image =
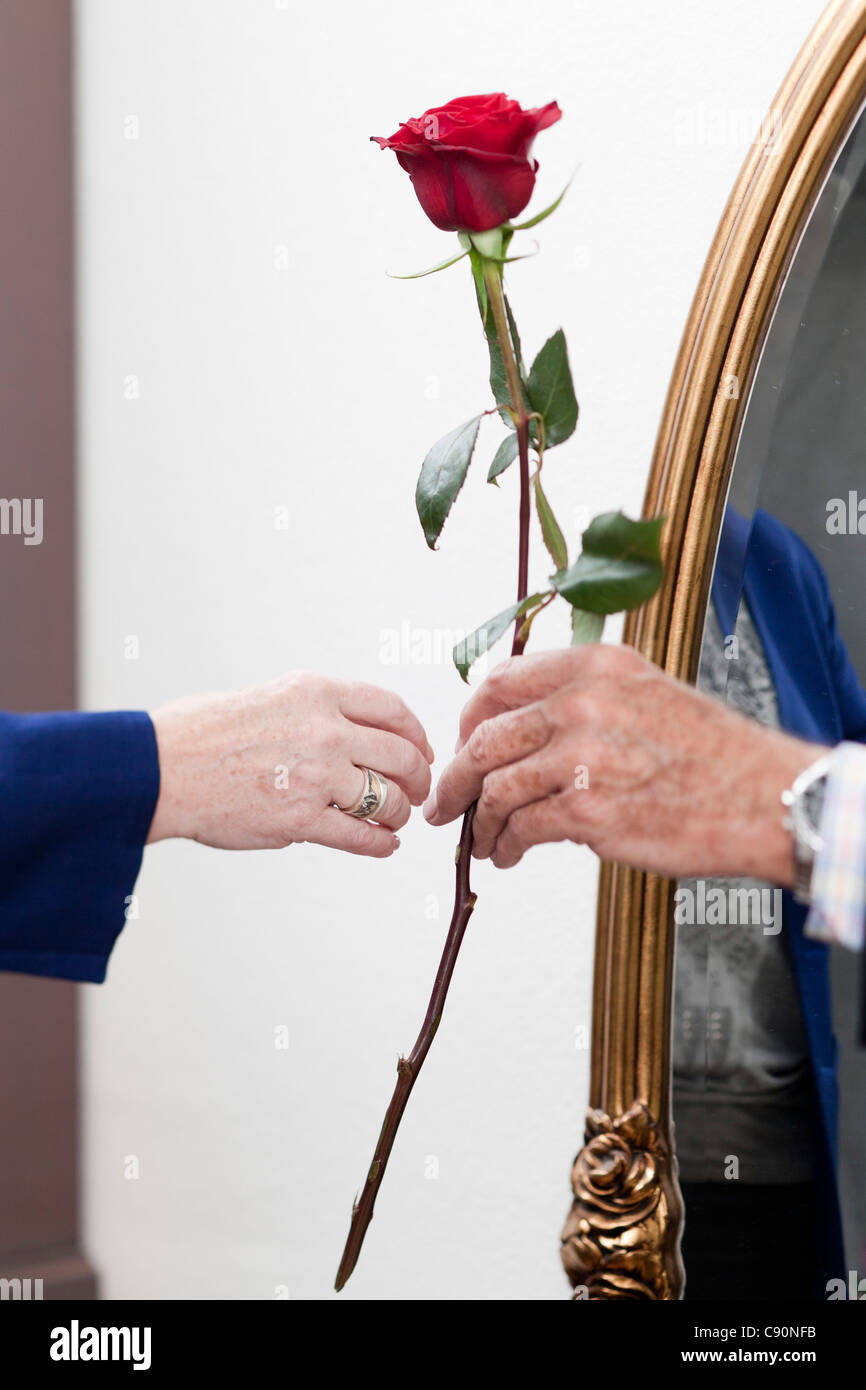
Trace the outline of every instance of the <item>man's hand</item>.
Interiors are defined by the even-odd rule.
[[[787,887],[793,884],[791,837],[782,824],[781,792],[824,750],[754,723],[661,671],[628,647],[592,645],[556,652],[513,658],[496,668],[463,709],[456,755],[425,806],[425,815],[434,826],[454,820],[476,799],[473,854],[505,868],[515,865],[532,844],[566,840],[588,844],[600,857],[665,875],[752,875]]]
[[[300,671],[260,687],[233,693],[189,698],[166,705],[152,715],[158,744],[161,786],[148,843],[171,837],[190,838],[221,849],[280,848],[303,840],[378,858],[388,857],[400,844],[393,832],[407,823],[411,805],[420,805],[429,791],[432,752],[421,724],[398,696],[368,684],[338,682]],[[350,817],[335,806],[355,803],[365,787],[364,766],[386,777],[389,795],[374,824]]]

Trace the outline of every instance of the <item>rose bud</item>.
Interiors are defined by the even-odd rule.
[[[495,228],[520,213],[529,202],[534,187],[537,162],[528,157],[536,134],[561,119],[561,112],[556,102],[528,111],[502,93],[457,98],[401,125],[392,137],[371,137],[384,149],[393,149],[402,168],[409,174],[421,206],[433,223],[442,230],[480,232]]]

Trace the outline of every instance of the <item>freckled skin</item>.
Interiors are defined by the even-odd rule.
[[[421,804],[429,790],[432,752],[421,724],[397,695],[368,684],[335,682],[309,672],[294,672],[267,685],[225,694],[191,697],[168,704],[152,713],[160,764],[160,793],[147,843],[173,837],[189,838],[222,849],[281,848],[293,843],[310,842],[373,857],[386,858],[400,845],[394,832],[408,821],[411,806]],[[353,804],[365,788],[364,766],[386,777],[389,796],[374,823],[351,818],[335,807]]]
[[[628,647],[595,645],[513,659],[495,669],[463,709],[457,753],[425,806],[425,816],[437,826],[455,819],[476,798],[474,854],[504,868],[516,865],[531,845],[565,839],[588,845],[603,858],[666,875],[752,875],[790,888],[794,880],[790,834],[784,829],[781,793],[824,749],[753,722],[664,673]],[[586,767],[589,785],[581,785],[576,773]]]

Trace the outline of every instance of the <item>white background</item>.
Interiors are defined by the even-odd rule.
[[[441,764],[452,748],[463,689],[448,661],[419,660],[411,639],[471,626],[511,601],[515,550],[515,477],[496,492],[483,479],[499,435],[491,424],[438,554],[428,553],[413,509],[415,475],[431,442],[487,405],[485,354],[466,265],[415,283],[385,278],[444,258],[454,241],[425,221],[405,174],[367,138],[462,92],[504,90],[531,106],[558,99],[565,119],[539,137],[536,210],[552,200],[576,165],[581,167],[563,208],[537,231],[543,254],[510,268],[511,297],[529,357],[558,325],[566,329],[582,413],[576,436],[547,460],[548,490],[573,548],[589,515],[620,506],[637,515],[669,373],[705,254],[748,142],[820,9],[817,0],[558,0],[539,5],[442,0],[434,6],[255,0],[78,0],[78,60],[82,705],[149,709],[180,693],[250,684],[299,666],[395,686],[425,720]],[[123,932],[103,987],[85,987],[85,1242],[110,1298],[329,1298],[350,1212],[392,1087],[397,1053],[410,1047],[425,1008],[451,906],[453,835],[414,819],[395,859],[382,865],[312,848],[235,856],[175,842],[149,850],[138,886],[140,915]],[[404,1122],[349,1298],[560,1299],[568,1294],[557,1251],[586,1099],[596,863],[588,851],[562,845],[537,851],[507,876],[483,864],[473,876],[479,896],[441,1030]],[[386,664],[388,633],[404,631],[404,660]],[[535,644],[566,640],[553,623]],[[534,576],[548,573],[536,548]]]

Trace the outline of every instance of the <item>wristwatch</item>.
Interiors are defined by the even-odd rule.
[[[815,860],[824,843],[821,828],[827,779],[832,755],[828,752],[808,766],[780,796],[786,811],[783,821],[784,828],[791,832],[795,878],[793,894],[796,901],[807,904],[811,901],[811,883]]]

